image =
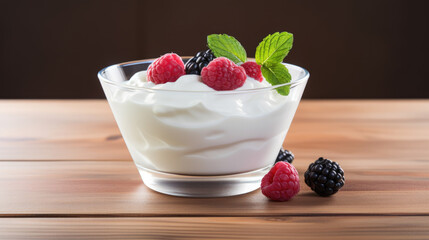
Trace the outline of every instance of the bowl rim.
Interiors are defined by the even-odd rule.
[[[289,67],[297,69],[298,71],[302,71],[304,74],[297,79],[292,79],[292,81],[288,83],[281,84],[251,89],[234,90],[218,91],[209,91],[181,90],[161,89],[157,89],[139,86],[134,86],[126,85],[121,82],[114,81],[107,78],[103,75],[108,69],[113,68],[118,68],[135,65],[141,64],[145,64],[153,62],[157,58],[149,58],[151,59],[146,59],[130,61],[120,63],[111,65],[104,68],[99,71],[97,75],[99,79],[102,84],[104,83],[113,86],[126,90],[131,91],[159,92],[181,92],[193,94],[196,93],[225,94],[225,95],[232,94],[246,93],[253,92],[270,91],[280,87],[289,86],[293,88],[299,85],[306,83],[310,75],[310,73],[305,68],[292,64],[282,62],[289,70]],[[181,59],[186,60],[192,57],[188,56],[185,56]],[[254,60],[250,58],[249,60]]]

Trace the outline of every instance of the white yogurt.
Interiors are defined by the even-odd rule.
[[[281,96],[274,90],[236,92],[225,94],[221,91],[216,91],[201,82],[200,75],[184,75],[175,82],[156,85],[147,81],[145,71],[136,74],[124,85],[142,87],[154,90],[129,90],[118,89],[108,98],[117,122],[132,157],[138,166],[169,173],[196,175],[218,175],[240,173],[259,169],[273,164],[287,132],[299,102],[302,92],[295,97],[292,90],[290,96]],[[270,86],[265,80],[261,83],[249,77],[243,86],[236,90],[252,89]]]

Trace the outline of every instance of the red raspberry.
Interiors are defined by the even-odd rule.
[[[260,82],[262,82],[263,79],[261,70],[261,66],[259,65],[255,62],[248,61],[248,62],[243,63],[241,66],[245,69],[246,73],[249,77],[251,77]]]
[[[185,70],[183,61],[177,54],[173,53],[169,53],[164,55],[157,59],[148,67],[147,72],[148,80],[156,84],[160,84],[168,82],[174,82],[180,77],[185,74]]]
[[[246,79],[246,74],[244,68],[235,64],[235,63],[228,59],[224,57],[219,57],[210,62],[207,66],[202,69],[201,74],[201,78],[204,83],[210,87],[214,89],[219,91],[226,90],[233,90],[242,86]]]
[[[270,199],[276,201],[285,201],[289,200],[293,197],[299,192],[300,188],[299,178],[298,173],[294,166],[286,162],[277,162],[274,166],[263,178],[261,182],[261,189],[263,194]]]

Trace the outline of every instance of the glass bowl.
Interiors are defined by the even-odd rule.
[[[295,65],[285,64],[293,78],[289,84],[244,90],[222,91],[195,91],[171,90],[132,86],[125,83],[137,72],[145,71],[153,60],[148,59],[117,64],[102,69],[98,74],[103,89],[124,140],[145,184],[153,190],[170,195],[190,197],[219,197],[243,194],[259,188],[261,179],[273,165],[285,138],[309,77],[308,71]],[[288,96],[279,95],[275,89],[280,87],[289,87],[290,91]]]

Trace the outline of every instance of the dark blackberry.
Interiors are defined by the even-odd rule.
[[[319,195],[324,197],[329,196],[336,193],[339,189],[343,187],[345,183],[344,173],[343,169],[339,165],[339,164],[328,159],[323,159],[325,158],[321,157],[313,163],[310,164],[307,170],[304,175],[305,179],[305,183],[314,191]]]
[[[276,160],[275,163],[280,162],[278,161],[283,161],[287,162],[291,164],[293,161],[294,160],[294,156],[292,152],[288,150],[283,150],[285,149],[281,148],[278,155]]]
[[[201,75],[201,70],[211,62],[215,57],[210,49],[208,50],[199,52],[193,57],[186,62],[185,66],[185,70],[186,74],[194,74]]]

